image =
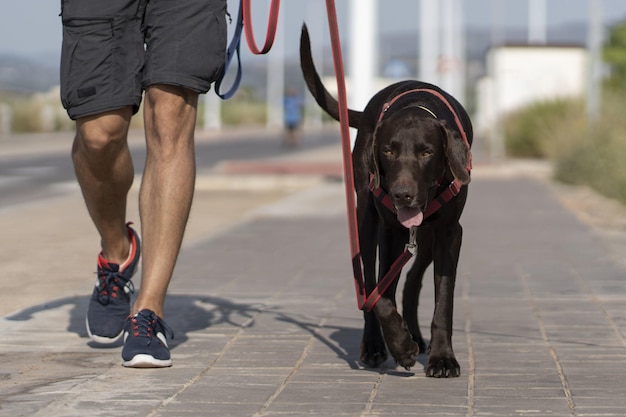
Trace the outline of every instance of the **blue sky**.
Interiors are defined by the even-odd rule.
[[[40,53],[51,53],[59,50],[61,41],[60,0],[0,0],[0,53],[13,53],[30,56]],[[502,17],[502,28],[525,27],[527,23],[528,0],[464,0],[465,23],[471,26],[490,27],[494,20],[492,10],[495,3],[499,5]],[[385,33],[412,30],[417,31],[419,0],[379,0],[379,30]],[[299,35],[299,27],[303,20],[310,21],[312,14],[325,19],[325,0],[282,0],[281,12],[285,18],[284,30],[286,34],[288,53],[297,46],[296,41]],[[550,25],[585,21],[588,10],[588,0],[547,0],[547,18]],[[603,12],[606,19],[611,21],[626,20],[626,0],[600,0],[603,4]],[[254,21],[255,31],[260,39],[266,23],[265,18],[270,0],[253,0],[254,13],[259,17]],[[348,30],[347,17],[347,8],[348,0],[337,0],[337,6],[343,39]],[[228,0],[235,16],[238,0]]]

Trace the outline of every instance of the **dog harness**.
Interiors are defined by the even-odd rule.
[[[357,293],[359,306],[364,311],[371,311],[375,305],[389,287],[396,279],[405,265],[416,254],[417,248],[416,237],[418,228],[414,226],[409,229],[409,240],[403,252],[395,261],[390,268],[367,297]],[[394,103],[404,96],[412,93],[421,92],[433,95],[446,105],[453,116],[457,127],[469,151],[469,160],[466,169],[468,173],[471,171],[472,161],[470,146],[466,133],[456,112],[445,96],[438,91],[424,88],[425,89],[414,89],[406,91],[397,95],[383,105],[374,132],[374,141],[376,137],[376,132],[381,124],[385,114]],[[437,211],[459,193],[462,184],[455,178],[444,191],[429,203],[424,214],[424,220]],[[375,173],[370,173],[370,191],[377,200],[395,214],[396,210],[389,196],[378,183]],[[433,111],[422,106],[416,106],[421,108],[437,118]],[[438,181],[437,187],[441,186],[445,178],[442,176]],[[364,288],[362,281],[360,285]]]
[[[424,213],[424,220],[436,212],[459,193],[461,185],[455,178],[444,191],[439,194],[436,198],[429,202]],[[381,186],[376,187],[375,175],[370,172],[370,183],[369,188],[374,197],[378,201],[392,213],[397,214],[396,208],[395,207],[389,196]],[[444,180],[443,176],[437,181],[437,187],[441,186]]]
[[[392,105],[404,96],[412,93],[421,92],[432,94],[442,102],[449,109],[455,120],[456,125],[469,151],[470,147],[468,139],[459,117],[450,103],[440,92],[432,89],[412,89],[397,95],[383,105],[374,132],[374,137],[386,113]],[[444,191],[439,194],[436,198],[430,201],[424,213],[424,220],[433,214],[458,194],[461,188],[462,184],[455,178]],[[370,172],[370,181],[369,188],[376,200],[396,215],[396,209],[389,196],[381,186],[377,184],[376,174]],[[424,110],[431,114],[434,118],[437,118],[436,114],[431,110],[422,105],[416,107]],[[471,151],[470,151],[468,164],[466,168],[468,173],[471,171],[472,163]],[[437,187],[441,186],[445,178],[442,176],[437,183]]]

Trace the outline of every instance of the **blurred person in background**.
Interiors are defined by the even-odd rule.
[[[295,88],[288,88],[285,93],[284,100],[284,114],[285,136],[285,146],[292,148],[299,146],[300,136],[299,130],[302,123],[304,102]]]

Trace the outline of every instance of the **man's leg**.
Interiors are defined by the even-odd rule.
[[[78,119],[76,124],[77,128],[72,154],[76,175],[81,188],[88,211],[101,237],[103,257],[112,262],[120,264],[126,260],[129,254],[129,238],[126,223],[126,199],[134,177],[133,165],[127,142],[127,135],[133,108],[129,107],[96,116],[91,116]]]
[[[143,250],[142,279],[140,292],[134,305],[133,312],[149,309],[162,318],[165,297],[181,245],[193,197],[195,182],[195,167],[194,134],[197,108],[198,94],[180,87],[164,85],[157,85],[146,88],[144,113],[146,134],[147,155],[140,193],[140,211],[142,226]]]
[[[77,119],[77,130],[72,152],[76,175],[81,188],[88,211],[100,235],[102,251],[97,259],[97,282],[90,300],[86,320],[87,332],[94,342],[105,344],[115,344],[122,336],[125,321],[130,312],[130,298],[133,291],[133,285],[131,281],[140,257],[140,243],[137,233],[126,225],[126,206],[127,194],[132,184],[134,174],[133,165],[127,142],[127,136],[130,119],[132,115],[132,106],[118,110]]]

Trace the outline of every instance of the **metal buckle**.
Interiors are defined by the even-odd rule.
[[[457,186],[455,180],[453,180],[448,187],[451,193],[455,196],[460,192],[460,187]]]
[[[417,228],[416,226],[412,226],[409,231],[409,241],[405,246],[405,251],[409,252],[410,254],[414,256],[417,252],[417,244],[416,242]]]

